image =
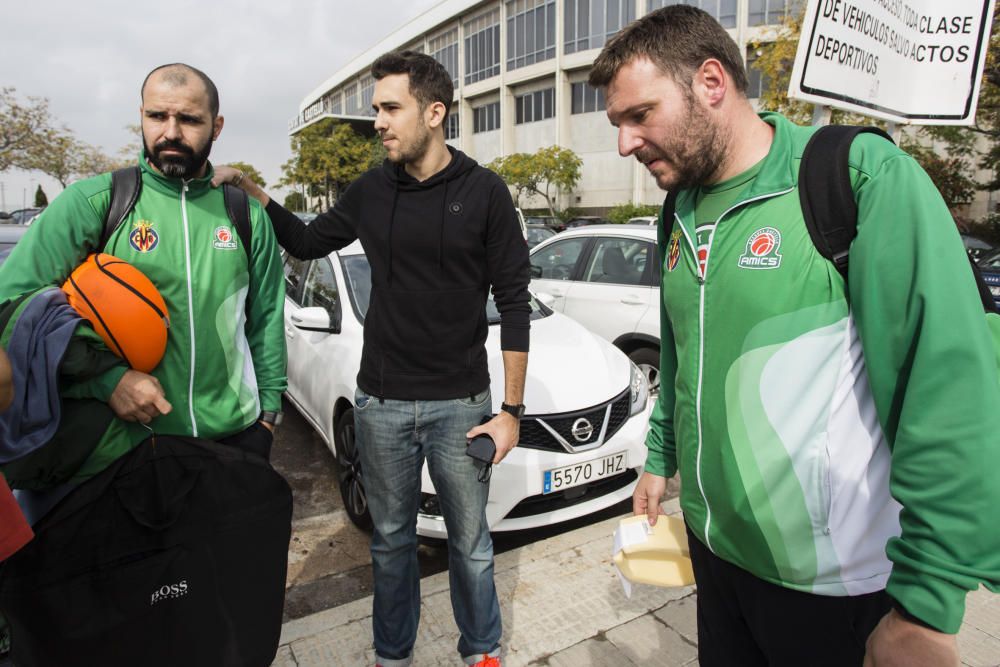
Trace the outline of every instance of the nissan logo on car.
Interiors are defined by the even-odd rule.
[[[591,423],[586,418],[580,418],[575,421],[572,426],[571,432],[575,439],[580,442],[587,442],[593,434],[594,429]]]

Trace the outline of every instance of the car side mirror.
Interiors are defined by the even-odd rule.
[[[296,310],[290,317],[293,326],[303,331],[308,331],[339,334],[341,331],[341,323],[339,317],[333,316],[325,309],[321,307],[309,307]]]
[[[553,295],[546,292],[538,292],[533,294],[538,301],[550,309],[554,309],[555,299]]]
[[[534,265],[530,265],[530,276],[533,278],[541,278],[543,274],[543,270],[542,267]]]

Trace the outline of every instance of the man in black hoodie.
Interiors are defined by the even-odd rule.
[[[429,55],[394,51],[373,62],[375,124],[389,157],[382,166],[366,173],[346,189],[334,207],[306,226],[236,170],[217,169],[216,181],[238,184],[265,205],[280,244],[296,258],[319,258],[360,238],[371,266],[372,290],[364,328],[364,345],[355,400],[356,434],[374,528],[371,548],[374,572],[374,637],[378,663],[384,667],[410,665],[420,605],[416,528],[422,463],[426,457],[448,530],[449,564],[453,610],[461,635],[457,648],[467,664],[499,667],[501,620],[493,578],[493,552],[485,511],[489,487],[465,452],[467,438],[487,432],[496,443],[495,465],[517,444],[529,339],[528,251],[509,191],[500,178],[445,142],[443,127],[454,95],[451,75]],[[492,410],[485,344],[488,329],[486,303],[490,287],[501,316],[501,338],[505,375],[505,400],[499,413],[481,425]]]

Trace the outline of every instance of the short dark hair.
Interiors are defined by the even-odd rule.
[[[211,79],[202,71],[184,63],[172,63],[159,66],[150,71],[144,79],[140,92],[141,99],[143,99],[145,87],[153,74],[165,70],[163,74],[164,80],[172,85],[178,86],[187,85],[187,73],[191,73],[200,79],[207,92],[211,115],[213,119],[218,116],[219,108],[219,96],[217,87]]]
[[[589,84],[596,87],[608,87],[621,68],[638,58],[647,58],[680,85],[689,87],[691,75],[708,59],[717,59],[730,75],[737,90],[745,95],[748,85],[746,69],[738,46],[725,29],[708,13],[695,7],[684,5],[672,5],[655,11],[628,25],[607,43],[595,61],[589,76]]]
[[[407,50],[386,53],[375,60],[371,68],[373,79],[380,80],[388,75],[407,74],[409,91],[423,108],[435,102],[441,102],[445,107],[444,119],[446,119],[454,97],[454,86],[452,77],[443,65],[429,55]]]

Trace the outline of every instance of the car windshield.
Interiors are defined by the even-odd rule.
[[[556,234],[548,228],[533,228],[529,227],[527,231],[527,240],[529,247],[532,247]]]
[[[349,255],[340,257],[346,278],[351,304],[359,321],[363,324],[369,305],[371,293],[371,275],[370,266],[365,255]],[[538,301],[532,296],[530,300],[532,320],[548,316],[552,311]],[[500,315],[491,295],[487,300],[486,314],[488,321],[491,325],[500,323]]]

